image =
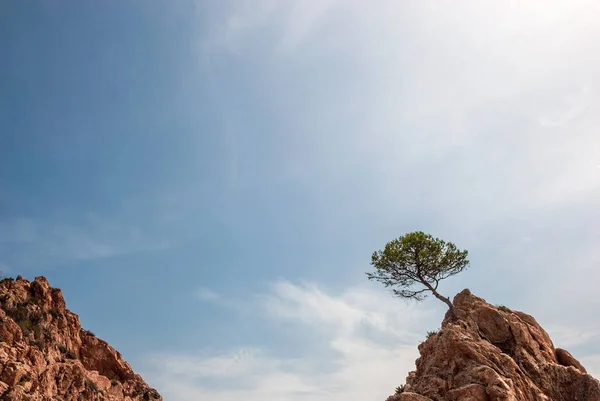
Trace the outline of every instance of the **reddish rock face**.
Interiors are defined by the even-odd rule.
[[[405,393],[392,396],[388,400],[481,401],[572,401],[577,400],[600,401],[600,382],[588,374],[583,366],[567,351],[555,347],[545,330],[529,315],[504,308],[498,308],[471,294],[469,290],[464,290],[455,297],[453,302],[456,318],[447,315],[438,334],[432,336],[419,345],[420,357],[416,362],[416,371],[410,372],[406,380]]]
[[[19,277],[15,280],[7,279],[0,281],[0,399],[10,401],[52,401],[56,400],[73,401],[93,400],[116,401],[162,401],[162,397],[139,377],[117,351],[91,333],[82,329],[77,315],[67,310],[61,291],[51,287],[45,278],[39,276],[32,283]]]

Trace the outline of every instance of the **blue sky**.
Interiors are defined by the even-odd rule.
[[[6,2],[0,6],[0,267],[9,275],[44,276],[64,291],[68,307],[80,315],[83,325],[119,349],[138,372],[168,400],[290,400],[384,399],[413,367],[418,342],[443,318],[444,306],[432,299],[418,305],[401,302],[365,277],[371,253],[391,239],[411,230],[424,230],[470,250],[471,268],[443,285],[443,293],[451,295],[466,287],[487,300],[532,313],[551,334],[557,346],[568,348],[596,375],[600,375],[600,322],[597,293],[600,229],[600,53],[600,7],[593,1],[507,2],[432,2],[327,0],[183,1]]]

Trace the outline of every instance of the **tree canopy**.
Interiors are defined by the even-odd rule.
[[[453,313],[453,306],[449,299],[439,294],[437,290],[440,281],[458,273],[464,270],[469,264],[467,251],[458,249],[453,243],[444,241],[423,232],[418,231],[406,234],[387,243],[383,249],[373,253],[371,263],[375,268],[375,272],[367,272],[368,279],[380,282],[386,287],[392,287],[392,291],[396,296],[420,301],[426,298],[429,292],[447,305]]]

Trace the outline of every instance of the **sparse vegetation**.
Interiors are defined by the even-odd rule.
[[[23,335],[28,335],[32,326],[32,322],[30,320],[26,319],[21,319],[23,320],[19,320],[17,323],[23,333]]]
[[[57,308],[53,308],[49,310],[50,315],[54,318],[58,318],[60,314],[58,309]]]
[[[114,379],[111,379],[111,386],[113,386],[113,387],[117,385],[118,385],[119,381],[118,383],[118,380]]]
[[[43,328],[41,325],[37,325],[33,328],[34,336],[35,340],[38,341],[42,340],[44,336],[44,333]]]
[[[77,359],[76,354],[75,356],[74,352],[69,349],[64,345],[63,344],[59,344],[57,347],[62,354],[64,354],[67,359]]]
[[[39,308],[31,312],[30,313],[30,318],[33,324],[36,325],[40,323],[45,320],[45,316],[44,312],[40,309]]]
[[[40,309],[32,310],[28,309],[28,302],[18,304],[11,308],[6,309],[7,315],[11,317],[19,326],[26,337],[29,334],[32,328],[44,320],[44,314]]]
[[[437,335],[438,333],[437,329],[432,331],[428,331],[426,337],[428,339],[432,337]]]
[[[25,303],[31,305],[38,305],[38,301],[37,298],[33,297],[30,298],[29,297]]]
[[[46,348],[46,343],[43,341],[39,340],[34,342],[34,345],[38,347],[42,352],[46,351],[47,347]]]
[[[404,392],[405,390],[405,385],[401,385],[397,387],[396,386],[395,393],[397,395],[398,395]]]
[[[83,330],[82,328],[82,333],[87,336],[94,336],[95,338],[95,334],[93,332],[88,330]]]
[[[7,313],[14,321],[18,323],[20,321],[29,319],[28,318],[28,312],[25,304],[18,304],[13,307],[6,310]]]
[[[397,287],[392,289],[393,294],[400,297],[420,301],[426,298],[429,292],[447,305],[453,315],[454,313],[453,306],[449,298],[442,296],[437,290],[440,281],[458,273],[465,269],[469,263],[467,257],[469,252],[459,250],[453,243],[444,241],[419,231],[410,233],[388,242],[384,249],[373,253],[371,264],[375,267],[376,271],[372,273],[367,273],[368,279],[379,281],[386,287]],[[417,284],[420,288],[412,288]]]
[[[510,311],[512,310],[507,307],[503,305],[499,305],[498,307],[497,305],[498,310],[505,312],[512,312]]]
[[[98,389],[98,387],[96,383],[90,380],[86,380],[86,386],[95,391],[99,390]]]
[[[160,397],[158,393],[155,389],[150,388],[145,390],[142,399],[144,401],[150,401],[156,399],[157,399]]]
[[[32,375],[29,373],[27,373],[21,377],[18,383],[20,385],[22,385],[32,380]]]

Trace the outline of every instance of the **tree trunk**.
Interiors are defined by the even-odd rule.
[[[444,297],[438,293],[434,290],[432,290],[434,296],[443,302],[447,304],[452,315],[455,315],[454,311],[454,307],[452,303],[449,298],[445,297]]]
[[[431,286],[431,284],[421,277],[419,277],[422,283],[423,284],[430,290],[435,297],[446,304],[449,308],[450,313],[454,316],[455,316],[454,310],[454,306],[453,305],[449,298],[443,296],[436,291],[436,289]]]

